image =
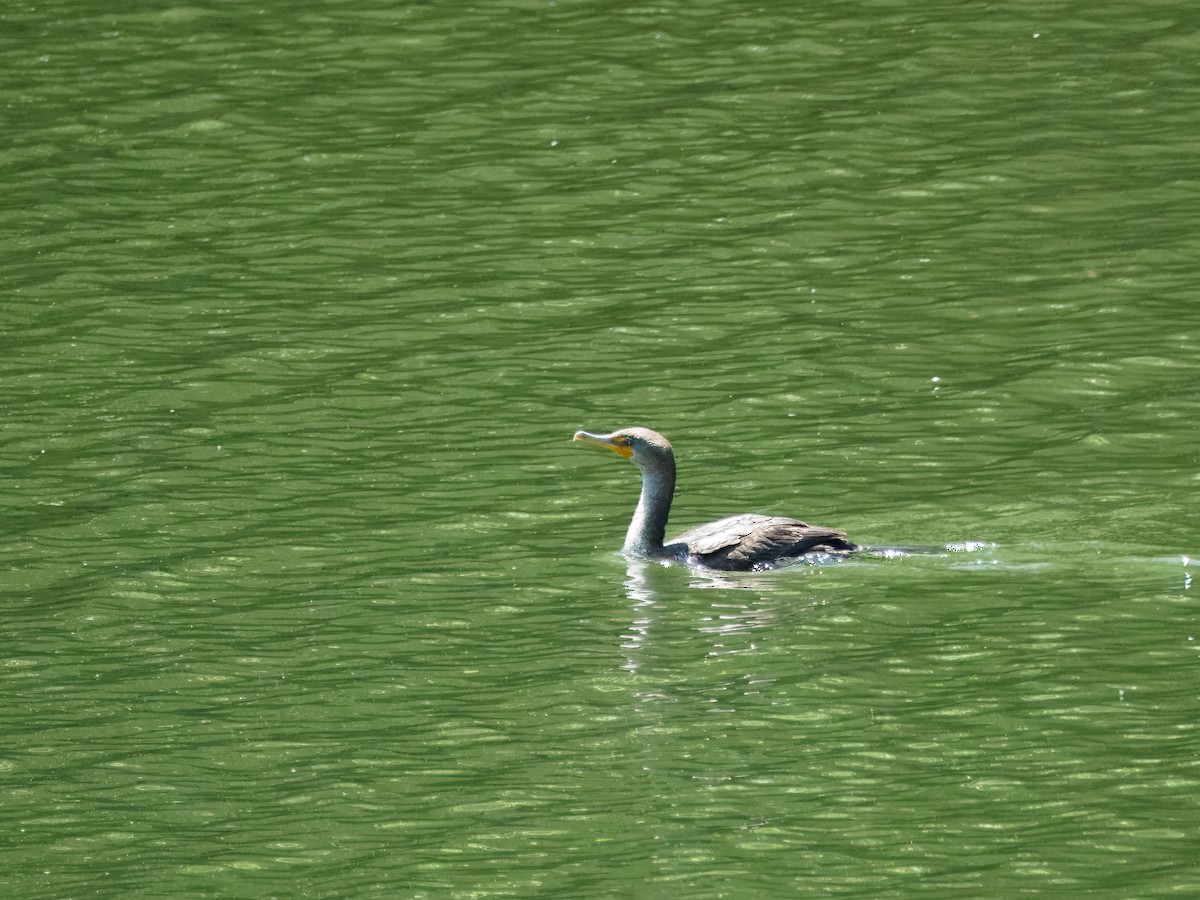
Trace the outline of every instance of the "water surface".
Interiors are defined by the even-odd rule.
[[[0,12],[7,143],[0,149],[4,437],[4,834],[0,884],[13,896],[793,897],[1166,896],[1200,889],[1196,588],[1197,386],[1195,36],[1185,7],[819,5],[804,9],[701,2],[677,9],[561,3],[166,6],[129,11],[55,2]],[[637,424],[666,432],[681,460],[673,529],[748,510],[803,516],[866,543],[947,546],[945,552],[716,577],[678,567],[632,566],[616,554],[636,497],[635,469],[570,443],[572,433]]]

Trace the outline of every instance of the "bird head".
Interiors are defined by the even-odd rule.
[[[673,459],[673,452],[670,444],[664,436],[649,429],[638,427],[631,427],[618,430],[608,434],[595,434],[584,431],[575,432],[574,440],[592,444],[606,448],[635,463],[640,467],[667,458]]]

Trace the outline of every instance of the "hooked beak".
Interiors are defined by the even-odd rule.
[[[577,431],[572,440],[593,444],[610,450],[627,459],[631,458],[632,450],[624,442],[624,438],[615,438],[611,435],[598,435],[583,431]]]

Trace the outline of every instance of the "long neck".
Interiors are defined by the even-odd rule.
[[[639,501],[626,536],[624,551],[640,555],[656,555],[661,553],[675,485],[675,466],[672,458],[659,461],[655,467],[647,466],[642,469],[642,486]]]

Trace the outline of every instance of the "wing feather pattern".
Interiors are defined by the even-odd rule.
[[[706,566],[728,570],[744,570],[766,566],[782,559],[789,559],[815,552],[843,553],[860,549],[840,530],[810,525],[795,518],[757,514],[745,514],[730,517],[700,526],[678,536],[670,544],[687,546],[689,556]]]

